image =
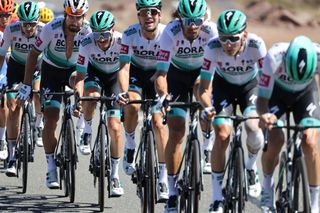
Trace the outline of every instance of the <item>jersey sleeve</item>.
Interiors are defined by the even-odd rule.
[[[89,60],[89,56],[88,51],[89,53],[88,46],[83,44],[84,41],[82,41],[81,45],[80,45],[78,58],[76,68],[77,72],[84,73],[84,74],[88,72],[87,71]]]
[[[275,81],[274,74],[274,73],[277,68],[275,63],[271,55],[271,54],[268,53],[263,62],[263,66],[262,73],[259,79],[258,88],[258,95],[259,97],[263,97],[269,99],[271,97]]]
[[[160,48],[159,49],[159,53],[157,59],[157,65],[156,67],[157,71],[163,71],[168,72],[173,52],[172,48],[175,46],[173,40],[165,30],[161,35],[159,43]]]
[[[42,52],[49,44],[52,39],[54,34],[51,29],[53,29],[52,28],[51,24],[46,24],[42,29],[41,33],[36,37],[35,41],[34,48],[40,52]]]
[[[131,59],[131,56],[133,52],[131,43],[130,38],[131,37],[127,35],[127,31],[126,31],[122,34],[121,45],[121,46],[119,58],[120,62],[130,63]]]
[[[10,26],[7,26],[4,31],[3,36],[2,40],[1,38],[0,47],[0,54],[1,56],[5,56],[11,44],[11,36],[12,38],[11,33]]]
[[[317,55],[317,64],[316,73],[320,74],[320,44],[318,43],[316,43],[315,46],[316,51]]]
[[[200,74],[200,79],[205,80],[211,81],[213,78],[215,71],[216,68],[210,56],[210,52],[212,52],[212,51],[207,44],[204,51],[204,59]]]

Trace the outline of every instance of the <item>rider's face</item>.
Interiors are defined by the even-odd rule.
[[[190,41],[191,41],[197,38],[200,32],[200,30],[204,22],[204,18],[180,18],[180,22],[183,30],[184,36]]]
[[[247,32],[246,31],[242,32],[242,33],[234,35],[223,35],[219,34],[219,40],[222,45],[223,49],[226,54],[230,56],[234,56],[238,53],[242,46],[247,36]]]
[[[65,19],[66,27],[69,31],[74,32],[79,32],[82,26],[84,21],[85,15],[77,16],[66,14]]]
[[[12,13],[2,12],[0,12],[0,27],[4,27],[3,28],[7,26],[9,23],[9,21],[12,15]]]
[[[30,37],[33,36],[36,31],[38,24],[38,22],[36,21],[34,22],[21,22],[21,26],[23,31],[26,36],[26,37]]]
[[[141,26],[142,29],[148,32],[152,32],[155,31],[160,21],[161,16],[161,12],[159,9],[155,8],[143,8],[139,10],[137,15],[138,15],[139,22]]]

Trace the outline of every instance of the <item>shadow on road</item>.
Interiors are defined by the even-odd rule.
[[[99,212],[99,206],[95,203],[72,203],[65,201],[66,197],[61,195],[50,195],[28,194],[23,194],[19,191],[21,191],[21,187],[13,186],[0,186],[0,212],[4,211],[7,212]],[[111,209],[111,207],[105,207],[105,210]]]

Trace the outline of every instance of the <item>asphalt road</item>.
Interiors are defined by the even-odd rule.
[[[46,165],[44,151],[42,147],[36,147],[35,154],[35,161],[29,164],[28,186],[26,194],[21,194],[22,188],[21,178],[7,177],[4,173],[3,162],[0,162],[0,211],[11,212],[93,212],[99,210],[98,201],[98,191],[93,184],[93,178],[88,170],[89,156],[84,156],[79,153],[78,169],[76,171],[76,194],[74,203],[69,203],[69,198],[63,196],[63,190],[48,190],[45,184]],[[105,198],[105,212],[112,212],[116,213],[120,212],[125,213],[140,212],[140,203],[136,193],[136,186],[131,181],[130,177],[125,175],[122,169],[122,163],[121,161],[120,174],[120,178],[126,194],[119,198]],[[211,175],[203,175],[204,190],[201,195],[200,208],[200,212],[207,212],[210,204],[212,187],[211,186]],[[259,209],[259,201],[255,198],[246,203],[246,212],[256,213]],[[157,204],[156,212],[163,212],[164,204]],[[96,129],[97,122],[93,122],[94,124],[93,129]]]

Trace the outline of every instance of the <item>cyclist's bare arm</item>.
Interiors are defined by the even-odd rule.
[[[157,71],[156,76],[155,83],[155,87],[156,91],[160,97],[161,97],[168,94],[167,76],[167,72],[163,71]]]
[[[199,100],[202,105],[204,108],[208,107],[212,107],[211,99],[212,87],[212,81],[207,80],[203,79],[201,79],[200,82],[198,94],[199,96]]]
[[[274,114],[269,113],[269,106],[268,108],[269,99],[261,97],[258,97],[256,105],[257,107],[257,111],[260,116],[261,116],[260,120],[259,125],[261,128],[266,128],[267,126],[270,130],[275,122],[276,122],[277,118]]]
[[[118,79],[119,87],[121,92],[127,92],[129,87],[129,77],[130,63],[124,62],[120,62],[120,69],[118,73]]]
[[[74,90],[79,93],[80,97],[83,96],[83,92],[84,82],[85,74],[80,72],[77,72],[76,78],[75,81]]]
[[[38,59],[38,56],[42,53],[33,48],[28,55],[25,67],[25,72],[24,79],[23,83],[27,85],[31,85],[32,83],[33,75],[35,71]]]
[[[0,56],[0,66],[1,68],[3,64],[5,59],[6,59],[6,55],[4,56]]]

